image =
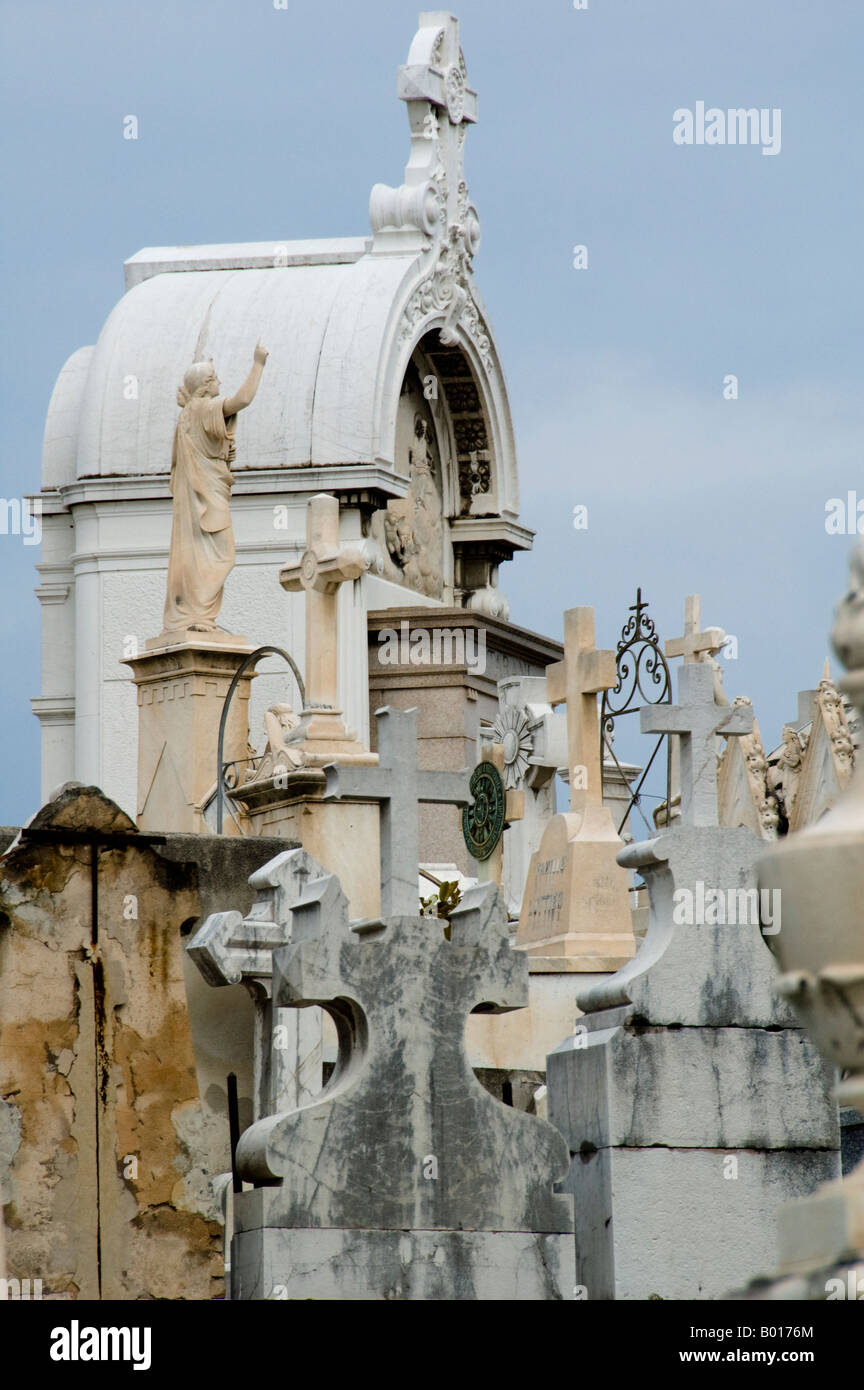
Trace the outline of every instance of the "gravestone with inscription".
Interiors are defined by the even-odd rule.
[[[615,971],[634,955],[635,943],[629,906],[627,878],[615,860],[622,843],[603,799],[597,693],[617,684],[615,653],[595,650],[593,609],[576,607],[565,614],[565,659],[547,668],[546,685],[550,705],[566,703],[570,783],[570,813],[553,816],[530,863],[516,942],[531,957],[547,960],[549,969],[588,973]]]
[[[758,1272],[773,1238],[775,1209],[782,1200],[808,1192],[838,1167],[839,1132],[829,1069],[777,996],[770,942],[782,925],[782,904],[758,898],[754,866],[764,844],[750,829],[718,826],[716,737],[746,735],[753,723],[747,708],[716,705],[711,667],[694,661],[678,671],[679,704],[643,707],[642,732],[674,732],[681,740],[682,817],[669,832],[621,850],[619,864],[639,870],[648,886],[651,920],[637,958],[578,996],[585,1014],[576,1032],[547,1058],[549,1118],[568,1139],[572,1160],[566,1188],[575,1194],[577,1281],[592,1299],[711,1299]]]

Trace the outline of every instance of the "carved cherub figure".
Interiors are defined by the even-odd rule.
[[[307,766],[308,759],[304,750],[294,745],[290,736],[299,728],[301,721],[290,704],[281,703],[270,706],[265,713],[264,720],[267,737],[267,743],[261,764],[248,776],[247,781],[260,781]]]

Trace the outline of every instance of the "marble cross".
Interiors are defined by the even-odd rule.
[[[615,652],[595,650],[594,610],[588,606],[568,610],[564,616],[564,660],[546,667],[547,698],[552,706],[566,702],[571,812],[580,812],[590,806],[601,806],[603,802],[602,772],[597,701],[598,692],[615,687],[618,679]]]
[[[321,1089],[321,1018],[317,1010],[281,1010],[272,1006],[273,951],[309,934],[315,911],[324,912],[348,931],[348,906],[338,881],[302,848],[283,852],[249,877],[249,885],[256,890],[256,901],[246,917],[234,910],[209,915],[187,946],[187,952],[209,984],[217,987],[244,983],[255,1006],[253,1118],[257,1118],[298,1105]]]
[[[280,585],[289,592],[306,591],[306,707],[308,711],[329,711],[338,716],[338,591],[341,584],[358,579],[365,571],[364,556],[355,548],[341,546],[339,536],[339,500],[328,494],[318,494],[309,501],[307,511],[306,549],[299,561],[282,567],[279,578]]]
[[[324,800],[377,801],[380,805],[380,836],[382,915],[419,916],[418,866],[420,861],[419,828],[419,803],[442,803],[465,807],[470,801],[468,771],[426,771],[417,768],[417,709],[401,711],[386,708],[376,711],[378,741],[378,767],[328,765],[325,769],[326,785]]]
[[[701,599],[699,595],[689,595],[685,601],[685,627],[683,637],[666,641],[664,650],[667,658],[682,656],[687,664],[703,660],[721,650],[726,641],[726,634],[721,628],[710,628],[700,632],[701,616]]]
[[[642,733],[677,735],[680,739],[682,821],[689,826],[718,826],[716,736],[738,736],[751,733],[753,726],[753,708],[720,706],[715,702],[714,673],[708,665],[695,660],[678,668],[678,705],[663,704],[643,706],[640,713]]]
[[[475,1010],[498,1013],[528,1005],[528,965],[524,953],[510,948],[507,922],[497,890],[490,883],[470,888],[452,914],[448,941],[438,921],[417,922],[415,863],[410,915],[353,924],[346,938],[340,921],[312,941],[295,941],[275,956],[274,999],[284,1007],[320,1004],[339,1020],[338,1085],[331,1085],[310,1105],[250,1127],[241,1138],[237,1161],[245,1178],[272,1185],[267,1195],[267,1226],[359,1230],[428,1231],[566,1231],[571,1228],[567,1201],[553,1194],[552,1183],[567,1171],[566,1143],[550,1125],[497,1102],[476,1080],[465,1051],[465,1020]]]

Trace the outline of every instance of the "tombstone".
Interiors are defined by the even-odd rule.
[[[308,765],[322,766],[329,761],[352,762],[374,765],[374,758],[345,727],[339,702],[338,594],[342,585],[360,579],[367,563],[361,549],[339,544],[339,499],[322,493],[311,500],[307,510],[307,547],[299,561],[283,567],[278,578],[285,592],[304,592],[306,608],[306,706],[292,745]]]
[[[759,904],[754,865],[764,843],[748,829],[718,827],[715,739],[720,734],[743,737],[753,725],[746,709],[717,706],[711,668],[691,662],[678,671],[679,704],[643,707],[642,730],[677,734],[681,741],[682,815],[667,833],[622,849],[618,863],[642,872],[650,897],[650,926],[638,955],[617,973],[580,994],[581,1028],[547,1058],[549,1119],[567,1136],[572,1158],[566,1189],[573,1192],[577,1217],[577,1283],[586,1286],[589,1299],[711,1299],[758,1271],[773,1230],[774,1208],[783,1198],[803,1194],[837,1169],[839,1136],[836,1109],[830,1097],[831,1072],[774,992],[775,968],[767,934],[783,920],[776,901]]]
[[[571,1297],[573,1254],[569,1202],[551,1189],[567,1167],[566,1145],[552,1126],[494,1100],[475,1078],[464,1051],[465,1020],[476,1008],[499,1013],[527,1003],[527,961],[511,948],[498,890],[489,883],[470,890],[449,920],[450,940],[437,920],[400,915],[351,924],[335,896],[326,912],[300,901],[292,909],[292,943],[275,952],[273,998],[277,1007],[321,1006],[333,1016],[339,1031],[339,1059],[332,1081],[316,1102],[260,1120],[242,1135],[236,1158],[242,1175],[257,1186],[235,1197],[236,1232],[232,1248],[232,1296],[236,1299],[310,1299],[535,1300]],[[399,890],[384,895],[398,904]]]
[[[635,948],[626,877],[615,862],[621,842],[604,801],[596,693],[615,686],[617,679],[615,653],[594,649],[594,617],[591,608],[576,608],[565,613],[565,659],[547,669],[546,684],[550,705],[566,703],[568,752],[571,781],[569,814],[558,814],[546,825],[540,846],[531,859],[516,941],[532,958],[545,958],[548,970],[584,973],[613,971],[633,956]]]

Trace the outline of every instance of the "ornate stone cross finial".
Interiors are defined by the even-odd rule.
[[[569,609],[564,616],[564,660],[546,668],[547,697],[552,706],[566,702],[570,782],[570,807],[572,812],[579,812],[589,806],[602,806],[602,773],[597,698],[600,691],[615,687],[618,677],[614,651],[596,651],[594,615],[591,607]],[[573,769],[581,769],[581,776],[575,776]]]
[[[421,771],[417,766],[417,709],[402,711],[385,708],[376,712],[378,735],[378,766],[373,768],[357,766],[328,766],[325,770],[327,780],[324,800],[378,801],[380,806],[381,898],[382,914],[417,917],[419,911],[418,868],[420,857],[418,803],[441,803],[463,806],[469,804],[468,771]]]
[[[694,659],[678,670],[679,705],[643,705],[640,716],[642,732],[676,735],[681,739],[682,818],[685,824],[693,826],[718,826],[716,736],[737,736],[751,733],[753,726],[753,708],[720,706],[715,703],[714,674],[710,667]]]
[[[469,125],[477,120],[477,93],[468,85],[466,65],[459,42],[459,22],[447,11],[423,13],[405,65],[399,69],[398,96],[407,103],[411,133],[411,153],[401,188],[375,184],[370,197],[370,218],[377,250],[416,248],[431,252],[431,263],[406,308],[403,337],[410,336],[419,320],[431,314],[446,315],[440,330],[442,344],[449,345],[457,342],[456,328],[461,318],[486,352],[489,346],[480,312],[472,300],[470,277],[472,261],[480,245],[480,221],[475,207],[471,204],[464,175],[464,143]]]
[[[338,701],[338,590],[342,584],[358,579],[365,570],[365,559],[359,549],[339,545],[339,499],[328,494],[318,494],[310,500],[307,510],[307,548],[299,560],[282,568],[279,578],[281,586],[288,592],[306,591],[306,707],[304,711],[304,746],[320,745],[322,752],[342,753],[342,743],[355,750],[359,747],[345,729]]]
[[[726,642],[726,634],[722,629],[713,627],[700,632],[701,616],[701,599],[699,595],[689,595],[685,601],[685,629],[682,637],[668,640],[664,649],[666,658],[683,656],[685,663],[699,662],[721,650]]]

